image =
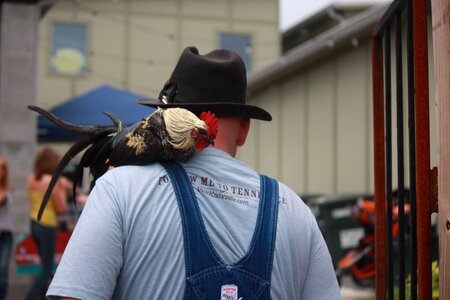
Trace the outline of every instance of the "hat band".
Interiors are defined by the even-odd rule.
[[[245,93],[242,93],[242,90],[236,89],[222,89],[202,87],[193,87],[181,85],[177,83],[170,83],[165,86],[163,90],[160,94],[160,99],[164,98],[168,103],[182,103],[191,104],[200,103],[223,102],[236,103],[245,104]]]

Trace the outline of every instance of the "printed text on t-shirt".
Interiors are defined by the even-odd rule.
[[[193,186],[194,190],[209,197],[230,201],[232,201],[238,204],[249,205],[248,198],[255,198],[259,199],[260,195],[259,191],[254,189],[236,186],[228,184],[218,183],[207,177],[190,175],[189,176],[190,181]],[[169,179],[166,175],[159,178],[158,184],[160,185],[169,183]],[[279,201],[281,205],[282,204],[286,204],[284,198],[280,197]]]

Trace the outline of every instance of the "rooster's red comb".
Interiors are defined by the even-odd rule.
[[[200,119],[204,121],[208,127],[208,132],[210,137],[215,138],[217,134],[218,130],[218,120],[215,115],[209,111],[207,112],[202,112],[200,116]]]

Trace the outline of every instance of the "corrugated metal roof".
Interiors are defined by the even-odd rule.
[[[334,3],[321,10],[300,22],[283,32],[282,37],[283,43],[283,53],[285,53],[301,44],[326,31],[336,26],[341,22],[345,21],[358,14],[374,6],[374,4],[364,3],[365,4]]]
[[[370,32],[373,27],[387,9],[388,5],[374,7],[355,16],[341,23],[335,27],[321,34],[293,49],[266,66],[250,73],[248,77],[248,89],[250,93],[254,92],[272,82],[280,80],[293,73],[339,51],[353,46],[357,43],[359,39],[366,39],[370,38]]]

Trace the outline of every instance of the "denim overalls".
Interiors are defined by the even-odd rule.
[[[175,191],[180,212],[183,230],[186,274],[186,286],[184,299],[194,300],[237,300],[270,299],[270,284],[276,233],[278,212],[278,182],[260,174],[261,188],[259,210],[255,229],[248,252],[236,262],[230,265],[225,264],[214,248],[207,233],[192,186],[186,172],[182,166],[176,163],[164,163],[163,165],[167,171]]]

